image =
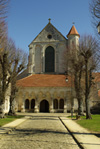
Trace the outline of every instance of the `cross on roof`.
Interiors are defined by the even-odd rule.
[[[49,24],[51,20],[51,19],[52,18],[47,19],[49,20]]]

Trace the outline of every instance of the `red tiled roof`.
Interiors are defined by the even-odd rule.
[[[76,29],[74,25],[73,25],[68,34],[67,37],[70,35],[78,35],[80,38],[80,36]]]
[[[97,73],[93,73],[94,81],[95,82],[100,82],[100,72],[95,72]]]
[[[68,78],[68,82],[66,82],[66,76],[64,75],[57,75],[43,74],[34,74],[32,75],[31,75],[27,77],[17,81],[17,86],[24,87],[71,87],[72,85],[71,77],[69,75]]]

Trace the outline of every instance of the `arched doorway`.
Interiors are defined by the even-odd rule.
[[[42,100],[40,103],[40,112],[49,112],[49,104],[47,100]]]
[[[29,100],[27,98],[25,101],[25,109],[29,109]]]
[[[45,51],[45,72],[55,72],[55,51],[53,47],[49,46],[48,46]]]

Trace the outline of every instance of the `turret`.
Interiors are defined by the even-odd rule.
[[[72,48],[75,47],[76,48],[79,44],[79,40],[80,36],[76,29],[74,25],[73,25],[68,34],[67,33],[68,43],[68,47]]]

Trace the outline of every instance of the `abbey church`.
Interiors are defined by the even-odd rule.
[[[17,94],[16,101],[18,105],[16,110],[23,112],[27,111],[36,112],[48,112],[53,113],[58,112],[62,112],[66,113],[67,112],[72,110],[70,109],[77,109],[78,105],[77,103],[77,99],[75,98],[75,94],[72,77],[66,75],[67,67],[65,67],[66,60],[64,56],[66,52],[67,47],[72,45],[73,44],[73,42],[76,47],[79,43],[79,38],[80,36],[76,29],[74,25],[69,30],[66,37],[64,37],[51,23],[49,18],[49,22],[44,28],[37,36],[29,45],[29,53],[27,69],[22,73],[19,76],[17,83],[18,89],[19,89]],[[84,109],[84,104],[83,107]]]

